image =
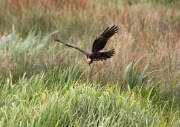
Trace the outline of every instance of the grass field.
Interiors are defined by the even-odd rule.
[[[0,0],[0,126],[5,127],[24,127],[28,126],[47,127],[65,127],[69,126],[82,127],[92,127],[96,126],[107,127],[180,127],[180,22],[180,1],[176,0],[103,0],[96,1],[91,0]],[[94,62],[89,68],[84,55],[74,49],[70,49],[61,44],[53,41],[53,36],[57,36],[64,41],[76,45],[85,49],[90,49],[95,38],[99,36],[106,28],[116,24],[119,28],[119,32],[110,39],[104,51],[115,48],[116,54],[110,59],[106,61]]]

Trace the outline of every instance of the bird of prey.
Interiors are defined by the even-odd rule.
[[[112,57],[115,53],[115,49],[112,49],[108,51],[103,52],[99,51],[102,50],[105,46],[107,42],[110,38],[111,37],[116,33],[118,32],[118,27],[114,25],[113,26],[109,28],[109,27],[105,29],[105,31],[97,38],[95,40],[92,46],[92,50],[90,51],[86,51],[76,46],[68,44],[64,42],[63,42],[57,38],[55,38],[55,41],[59,42],[65,45],[65,46],[73,48],[78,50],[84,54],[85,54],[87,58],[87,62],[90,67],[90,64],[94,61],[105,60]]]

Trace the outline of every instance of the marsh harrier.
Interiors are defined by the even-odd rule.
[[[102,50],[105,46],[107,42],[110,38],[111,37],[116,33],[118,32],[118,27],[114,25],[110,29],[109,27],[105,29],[105,31],[99,36],[101,37],[96,38],[92,46],[92,51],[86,51],[76,46],[68,44],[64,42],[63,42],[57,38],[55,38],[55,41],[59,42],[65,45],[65,46],[73,48],[78,50],[84,54],[86,55],[88,64],[90,65],[93,61],[105,60],[112,57],[115,53],[115,49],[112,49],[108,51],[102,52],[99,51]]]

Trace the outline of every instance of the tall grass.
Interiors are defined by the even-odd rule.
[[[63,1],[57,0],[52,1],[50,0],[39,1],[31,0],[20,0],[6,1],[0,0],[0,103],[0,125],[3,126],[176,126],[180,125],[179,110],[180,94],[180,13],[179,2],[171,0],[152,1],[136,0],[103,0],[99,1],[81,0],[67,0]],[[82,48],[91,50],[94,39],[100,35],[105,28],[114,24],[119,27],[119,32],[110,39],[104,51],[115,47],[116,53],[111,59],[106,61],[94,62],[90,67],[87,65],[85,56],[77,51],[69,48],[59,43],[55,42],[52,38],[54,34],[64,41],[78,46]]]
[[[96,84],[92,84],[91,87],[88,83],[83,83],[79,80],[74,80],[75,73],[68,76],[65,82],[63,81],[67,75],[67,72],[59,72],[55,75],[51,75],[42,73],[35,75],[28,79],[24,76],[17,82],[14,85],[11,77],[8,79],[1,79],[1,111],[0,109],[1,125],[4,126],[138,126],[178,126],[180,121],[179,114],[180,112],[177,110],[173,111],[173,105],[170,104],[169,101],[164,102],[160,100],[157,102],[163,106],[156,105],[152,102],[158,99],[154,98],[159,92],[152,93],[153,89],[157,85],[153,84],[145,90],[144,87],[138,87],[132,90],[127,88],[127,89],[122,91],[121,86],[115,83],[113,87],[109,84],[102,88],[102,87]],[[48,73],[54,73],[55,69]],[[171,106],[167,108],[172,110],[166,110],[167,106]],[[143,95],[143,91],[145,91]]]

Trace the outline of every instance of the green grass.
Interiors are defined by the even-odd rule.
[[[1,123],[2,126],[67,126],[138,126],[178,126],[180,121],[179,115],[179,111],[174,109],[173,104],[168,101],[164,101],[158,100],[158,104],[153,102],[157,100],[156,96],[160,92],[152,92],[155,88],[157,84],[151,84],[151,86],[145,87],[137,87],[132,90],[128,87],[123,90],[119,84],[108,84],[103,87],[97,84],[90,84],[87,82],[82,82],[74,77],[76,74],[67,77],[66,81],[64,81],[67,72],[62,72],[58,71],[55,75],[51,75],[42,73],[35,75],[27,79],[25,75],[14,84],[11,77],[8,79],[1,79],[1,103],[0,101],[1,109],[0,111]],[[54,70],[48,73],[53,73],[58,70]]]
[[[100,126],[107,127],[111,126],[134,127],[176,127],[180,126],[180,42],[180,13],[179,2],[172,0],[149,1],[139,0],[103,0],[99,1],[71,0],[62,1],[58,0],[51,1],[51,0],[40,1],[30,0],[28,2],[23,0],[15,0],[7,2],[0,0],[0,126],[4,127],[15,126],[21,127],[28,126],[46,127],[63,126]],[[85,56],[76,50],[70,49],[59,43],[55,42],[52,38],[56,36],[66,42],[76,45],[85,49],[90,49],[95,38],[99,36],[105,28],[114,24],[119,26],[119,32],[114,36],[110,40],[104,50],[115,48],[116,54],[110,59],[106,61],[94,62],[89,68]]]

